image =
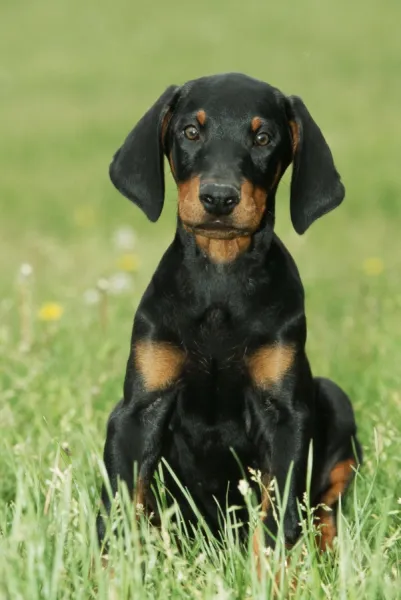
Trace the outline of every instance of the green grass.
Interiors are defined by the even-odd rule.
[[[173,235],[175,215],[174,190],[169,176],[166,208],[158,225],[152,225],[108,182],[108,161],[130,128],[167,85],[208,73],[236,70],[264,79],[286,92],[301,95],[329,141],[347,189],[347,199],[339,210],[317,223],[301,238],[292,231],[288,213],[289,174],[280,187],[277,229],[297,261],[307,291],[308,351],[315,373],[330,376],[341,384],[353,399],[366,462],[341,516],[339,542],[333,557],[315,554],[308,526],[291,562],[299,582],[294,598],[400,598],[401,540],[401,378],[400,374],[401,326],[400,254],[397,245],[401,215],[401,118],[401,37],[399,33],[401,6],[398,0],[265,2],[161,2],[51,0],[3,0],[0,7],[0,207],[1,215],[0,260],[0,599],[15,600],[101,598],[267,598],[273,582],[269,574],[258,584],[250,553],[240,551],[232,529],[224,546],[195,531],[192,544],[180,531],[182,551],[177,549],[171,515],[166,512],[162,537],[141,523],[142,544],[137,527],[124,513],[120,523],[131,531],[128,549],[113,544],[109,558],[116,575],[111,584],[108,570],[102,570],[95,549],[94,523],[101,479],[101,455],[107,415],[120,396],[134,310],[155,266]],[[140,269],[127,275],[132,287],[98,304],[86,304],[82,296],[101,279],[116,276],[122,251],[114,242],[115,232],[126,226],[134,228]],[[41,305],[52,300],[65,309],[59,321],[50,324],[37,318]],[[281,546],[267,564],[273,573],[284,563]],[[22,263],[33,265],[33,277],[21,281],[19,273]],[[377,274],[368,274],[373,258],[378,264]]]

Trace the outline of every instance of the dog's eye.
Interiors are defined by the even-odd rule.
[[[255,144],[261,146],[266,146],[270,141],[270,139],[268,134],[264,132],[259,132],[255,137]]]
[[[188,125],[190,126],[185,127],[184,132],[185,137],[190,140],[194,141],[199,139],[199,133],[196,127],[192,125]]]

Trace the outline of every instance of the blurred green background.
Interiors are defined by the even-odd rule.
[[[297,261],[306,288],[309,331],[308,350],[315,372],[336,378],[352,394],[369,463],[373,452],[375,426],[383,456],[383,486],[399,476],[401,452],[385,453],[386,446],[400,449],[401,408],[399,367],[401,294],[399,240],[401,181],[401,76],[401,6],[398,0],[265,2],[221,0],[192,3],[179,0],[144,2],[79,0],[2,0],[0,11],[0,173],[1,230],[0,247],[0,346],[3,358],[0,425],[4,430],[0,457],[10,476],[2,481],[4,499],[14,497],[14,466],[25,457],[39,456],[45,472],[52,459],[55,439],[70,444],[79,458],[89,442],[100,452],[107,414],[121,392],[133,314],[141,294],[175,230],[175,190],[168,174],[166,209],[157,225],[149,224],[139,210],[115,191],[107,176],[112,155],[135,123],[168,85],[210,73],[238,70],[267,81],[287,93],[300,95],[328,139],[347,190],[346,200],[339,210],[317,222],[305,236],[299,238],[291,228],[288,206],[290,169],[280,187],[277,230]],[[105,295],[96,288],[100,277],[112,282],[113,290]],[[19,273],[24,262],[34,269],[30,277]],[[56,303],[55,313],[47,304]]]

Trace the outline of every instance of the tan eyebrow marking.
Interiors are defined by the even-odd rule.
[[[251,124],[252,131],[256,132],[261,126],[262,125],[262,121],[260,117],[256,116],[252,119]]]
[[[204,126],[206,119],[206,114],[204,110],[202,109],[197,112],[196,117],[200,125]]]

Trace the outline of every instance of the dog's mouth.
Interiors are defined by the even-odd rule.
[[[231,240],[240,237],[245,237],[251,235],[252,232],[246,229],[235,227],[220,220],[217,219],[209,222],[196,224],[187,222],[183,223],[186,229],[197,235],[213,239]]]

